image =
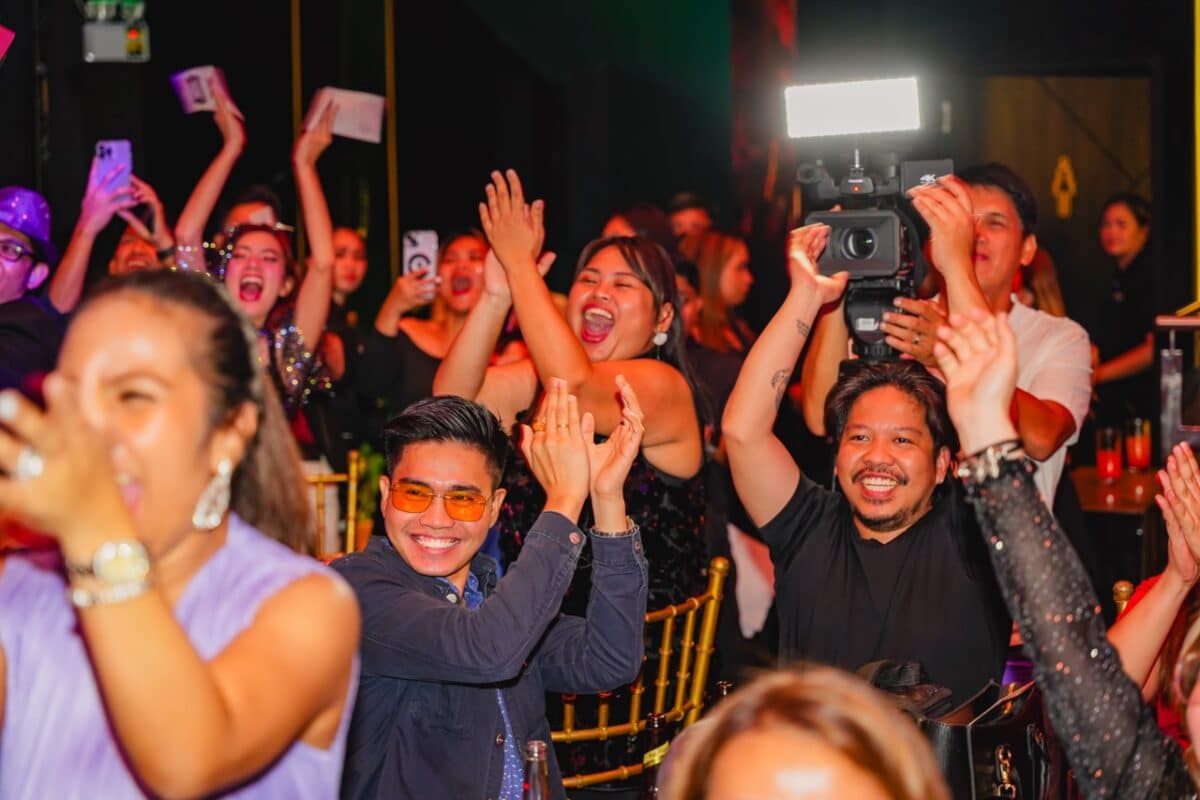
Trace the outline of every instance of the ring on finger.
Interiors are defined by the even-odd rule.
[[[44,460],[41,454],[31,446],[25,445],[18,453],[12,476],[19,481],[31,480],[40,477],[44,470]]]
[[[544,432],[546,429],[546,423],[543,419],[539,419],[534,421],[531,428],[534,432]]]
[[[921,334],[918,330],[914,335],[912,342],[913,346],[919,346],[921,338]]]

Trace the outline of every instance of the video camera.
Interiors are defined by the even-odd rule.
[[[899,356],[887,343],[880,325],[884,311],[897,311],[893,300],[900,295],[913,297],[930,270],[920,244],[920,232],[906,194],[914,186],[931,183],[939,176],[953,172],[952,162],[945,160],[900,162],[894,154],[885,155],[882,172],[869,174],[863,154],[855,140],[846,177],[837,184],[821,161],[801,164],[796,181],[806,187],[805,200],[817,203],[842,203],[843,211],[817,211],[807,215],[806,224],[823,223],[831,228],[828,244],[816,264],[823,275],[849,271],[844,307],[855,354],[866,360],[890,360]],[[853,135],[920,128],[916,78],[788,87],[785,93],[789,135],[795,138],[836,135]]]

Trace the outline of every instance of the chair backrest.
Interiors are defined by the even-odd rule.
[[[1112,591],[1114,604],[1118,615],[1123,612],[1127,604],[1134,592],[1134,587],[1133,583],[1127,580],[1119,580],[1114,583]]]
[[[317,557],[326,561],[342,553],[326,553],[324,549],[326,494],[330,487],[342,483],[347,483],[347,499],[345,511],[345,536],[343,553],[356,551],[357,507],[357,493],[361,464],[360,456],[357,450],[350,450],[347,455],[347,472],[307,476],[306,481],[315,490],[315,517],[317,549]]]
[[[644,731],[649,714],[664,714],[668,722],[677,724],[680,731],[698,719],[704,707],[705,691],[716,634],[717,620],[730,563],[726,558],[716,557],[709,564],[707,590],[682,602],[646,613],[646,641],[651,642],[656,626],[662,626],[657,638],[658,662],[652,680],[653,693],[648,709],[643,697],[646,691],[646,667],[630,687],[628,712],[618,724],[610,724],[612,692],[599,694],[595,727],[576,728],[576,696],[563,695],[563,729],[551,732],[554,743],[596,741],[635,736]],[[620,766],[601,772],[564,777],[564,787],[574,789],[640,775],[644,767],[640,760],[633,764]],[[672,669],[672,655],[677,657]]]

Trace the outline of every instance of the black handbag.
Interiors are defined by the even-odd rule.
[[[918,666],[899,670],[877,667],[877,661],[860,670],[859,674],[890,694],[900,707],[912,716],[929,742],[952,796],[958,800],[1055,800],[1063,796],[1064,762],[1061,752],[1049,729],[1040,692],[1033,682],[1005,691],[991,681],[966,702],[948,713],[935,703],[930,714],[912,706],[911,697],[934,697],[941,688],[921,681],[925,676]],[[899,675],[917,683],[909,686],[895,686],[886,678]]]

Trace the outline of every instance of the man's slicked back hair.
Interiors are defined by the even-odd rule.
[[[461,444],[475,449],[484,455],[495,486],[499,486],[510,449],[509,440],[496,416],[484,406],[457,396],[438,396],[420,400],[410,405],[388,422],[383,431],[388,475],[393,475],[406,447],[413,444],[445,442]]]

